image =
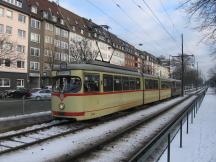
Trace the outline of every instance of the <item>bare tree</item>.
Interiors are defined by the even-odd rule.
[[[78,63],[86,63],[90,61],[95,60],[95,58],[97,55],[98,51],[93,49],[90,44],[90,40],[87,40],[89,39],[83,37],[82,39],[78,40],[72,39],[70,40],[69,51],[70,51],[69,54],[69,62]]]
[[[196,18],[194,19],[200,24],[195,28],[205,33],[206,33],[203,38],[203,41],[209,43],[212,50],[212,54],[216,54],[216,50],[215,46],[216,40],[216,0],[184,0],[184,3],[182,3],[181,7],[185,8],[187,12],[188,12],[190,16],[190,21],[192,18]]]
[[[17,54],[16,49],[17,48],[18,48],[16,44],[16,42],[11,41],[7,35],[3,34],[1,34],[0,37],[0,64],[5,64],[7,66],[12,64],[16,65],[16,64],[15,60],[16,61],[22,58],[22,55]],[[21,50],[20,52],[22,52]]]

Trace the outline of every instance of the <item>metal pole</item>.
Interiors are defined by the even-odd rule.
[[[193,113],[194,111],[194,117],[195,119],[195,114],[196,104],[195,102],[194,109]]]
[[[171,143],[170,138],[170,132],[168,135],[168,142],[167,155],[167,162],[170,162],[170,141]]]
[[[199,76],[198,71],[198,61],[197,64],[197,72],[196,85],[196,90],[198,90],[198,80]]]
[[[184,52],[183,39],[183,34],[181,34],[182,44],[182,53],[181,57],[182,61],[182,74],[181,78],[182,82],[181,91],[182,96],[184,96],[184,55],[183,50]]]
[[[187,131],[186,131],[188,135],[189,128],[188,115],[188,111],[187,113]]]
[[[193,109],[192,107],[191,114],[191,122],[193,125]],[[194,106],[194,105],[193,104],[193,106]]]
[[[180,122],[180,148],[182,148],[182,119]]]
[[[23,108],[22,106],[23,110],[22,108],[22,114],[26,113],[25,112],[25,97],[24,95],[22,99],[23,101]]]

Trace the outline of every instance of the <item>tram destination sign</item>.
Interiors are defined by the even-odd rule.
[[[70,75],[70,71],[58,71],[57,74],[59,76],[66,76]]]

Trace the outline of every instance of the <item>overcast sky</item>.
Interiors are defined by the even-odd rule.
[[[183,9],[179,9],[180,0],[110,0],[59,0],[59,4],[69,10],[79,15],[88,19],[92,19],[96,23],[100,25],[106,25],[110,26],[110,31],[131,44],[138,48],[149,52],[156,56],[165,55],[163,56],[169,57],[169,55],[176,55],[181,52],[181,33],[184,33],[184,52],[188,54],[194,54],[199,63],[199,67],[206,77],[209,68],[212,67],[215,62],[209,55],[210,52],[205,44],[200,42],[204,34],[192,29],[196,26],[194,20],[191,24],[187,15]],[[153,14],[151,12],[144,2],[153,10]],[[157,15],[157,19],[152,15]],[[144,45],[139,46],[140,42]]]

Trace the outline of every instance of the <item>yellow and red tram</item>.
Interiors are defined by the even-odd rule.
[[[62,69],[61,66],[56,66],[52,72],[52,75],[54,79],[53,91],[52,96],[52,113],[54,117],[65,118],[73,118],[77,120],[84,120],[91,119],[107,115],[115,112],[120,111],[141,105],[161,100],[166,99],[171,97],[172,87],[172,82],[176,81],[169,79],[164,79],[157,77],[149,75],[142,74],[134,70],[129,69],[111,65],[81,64],[72,64],[68,65]]]

